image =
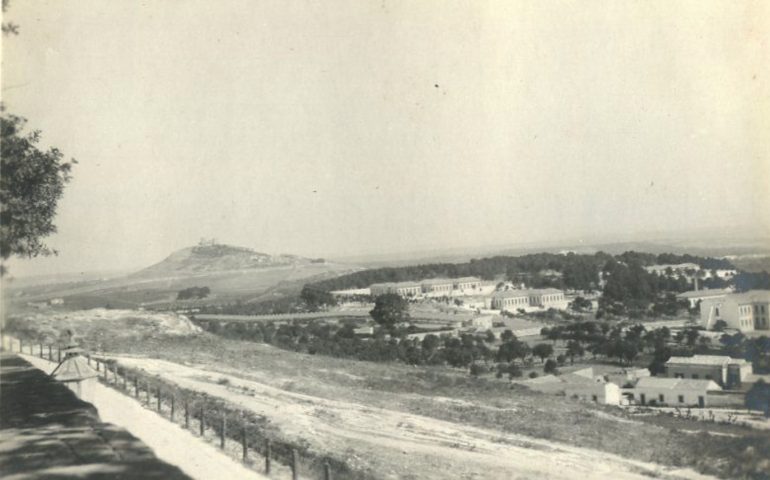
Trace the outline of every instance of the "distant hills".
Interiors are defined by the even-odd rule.
[[[186,303],[258,302],[267,299],[276,299],[298,292],[306,281],[325,279],[361,269],[353,264],[326,261],[285,254],[274,255],[258,252],[252,249],[222,244],[207,243],[181,249],[172,253],[162,261],[133,273],[107,278],[91,278],[78,281],[70,276],[57,279],[49,277],[41,278],[46,283],[34,283],[30,281],[7,282],[6,298],[17,310],[54,299],[65,309],[94,308],[160,308],[176,304],[179,291],[195,287],[207,287],[211,293],[205,300],[191,301]]]
[[[157,277],[220,272],[297,265],[311,263],[323,263],[322,261],[309,259],[293,255],[272,255],[263,253],[247,248],[221,244],[206,244],[185,248],[174,252],[162,261],[133,274],[132,277]]]

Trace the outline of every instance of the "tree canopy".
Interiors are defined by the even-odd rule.
[[[13,255],[27,257],[57,253],[44,244],[43,239],[57,231],[53,221],[65,184],[70,180],[70,171],[75,160],[64,161],[62,152],[55,148],[44,150],[38,147],[41,136],[39,131],[23,132],[26,120],[15,115],[7,114],[3,108],[0,117],[0,129],[2,137],[0,145],[0,158],[2,174],[0,181],[0,254],[4,260]]]
[[[409,318],[407,301],[402,297],[396,294],[385,294],[377,297],[375,301],[375,306],[370,312],[371,317],[379,324],[387,328],[392,329],[398,323],[407,321]]]

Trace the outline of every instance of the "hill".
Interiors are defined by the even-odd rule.
[[[184,275],[265,268],[306,264],[316,262],[306,258],[287,254],[274,255],[258,252],[248,248],[219,244],[204,244],[178,250],[160,262],[135,273],[130,277],[159,277]]]
[[[256,302],[266,299],[274,300],[289,295],[296,295],[307,281],[324,279],[359,270],[353,265],[283,254],[273,255],[257,252],[248,248],[219,244],[203,244],[174,251],[163,261],[127,275],[108,278],[35,284],[9,281],[5,282],[3,293],[12,313],[39,307],[41,302],[57,299],[54,309],[75,310],[98,308],[161,308],[178,305],[177,296],[180,290],[207,286],[211,293],[203,300],[207,303]],[[184,306],[193,306],[196,302],[192,300],[184,302]]]

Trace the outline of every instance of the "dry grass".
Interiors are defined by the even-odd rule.
[[[770,432],[752,430],[738,426],[656,417],[630,417],[619,409],[579,403],[562,397],[538,393],[491,378],[473,379],[463,372],[441,367],[414,367],[398,364],[380,364],[293,353],[264,345],[226,340],[206,334],[187,339],[153,338],[131,344],[116,343],[104,345],[109,350],[122,353],[143,354],[183,363],[202,364],[213,370],[258,380],[288,390],[413,413],[439,419],[522,434],[605,451],[630,458],[675,466],[686,466],[725,478],[767,478],[770,473]]]

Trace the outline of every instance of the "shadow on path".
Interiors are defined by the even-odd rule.
[[[168,479],[190,479],[176,467],[159,460],[144,443],[123,429],[101,421],[94,406],[82,401],[70,390],[17,356],[5,353],[0,356],[0,476],[5,479],[28,480],[75,478],[89,480]]]

